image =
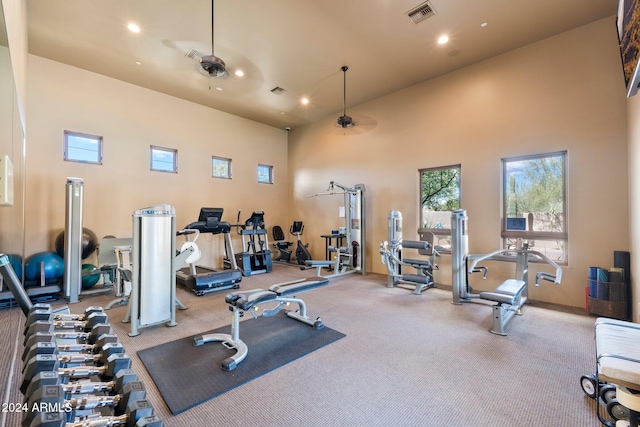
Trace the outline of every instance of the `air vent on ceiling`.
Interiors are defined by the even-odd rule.
[[[195,59],[198,60],[204,56],[206,56],[204,54],[194,49],[191,49],[185,56],[191,59]]]
[[[416,24],[436,14],[435,10],[428,0],[406,13],[412,21]]]
[[[280,94],[284,92],[286,90],[281,87],[277,87],[277,86],[273,88],[270,91],[275,94]]]

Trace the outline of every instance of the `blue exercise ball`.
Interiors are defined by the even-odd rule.
[[[91,230],[87,228],[83,228],[83,231],[81,243],[81,258],[84,259],[88,258],[97,248],[99,244],[98,238],[95,233]],[[64,230],[57,235],[54,245],[56,251],[59,256],[64,257]]]
[[[88,289],[92,287],[97,284],[100,278],[100,273],[90,274],[86,274],[95,270],[96,266],[89,264],[82,264],[81,268],[82,272],[82,289]]]
[[[64,274],[64,261],[56,252],[41,252],[33,255],[28,258],[25,264],[25,280],[39,280],[40,276],[41,266],[44,265],[44,280],[53,279],[62,277]]]

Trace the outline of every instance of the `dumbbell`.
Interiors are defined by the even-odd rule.
[[[32,305],[26,316],[25,326],[27,326],[31,323],[37,320],[59,320],[82,321],[86,320],[92,312],[104,312],[104,308],[97,306],[92,306],[87,308],[82,314],[62,313],[53,313],[51,306],[48,304],[38,303]]]
[[[24,347],[27,348],[31,347],[35,342],[53,342],[57,340],[65,340],[65,342],[74,340],[79,343],[95,344],[102,335],[115,335],[110,325],[106,324],[99,324],[94,326],[89,332],[65,331],[58,331],[52,330],[42,331],[38,331],[26,337],[25,338]]]
[[[118,341],[117,336],[110,334],[103,334],[95,344],[57,344],[57,342],[37,342],[24,350],[23,355],[23,361],[24,363],[37,354],[81,355],[84,356],[104,353],[104,348],[108,348],[112,353],[114,348],[122,347],[122,344]]]
[[[31,339],[31,337],[39,333],[52,334],[58,339],[82,340],[93,344],[97,338],[103,334],[112,334],[113,330],[110,325],[105,323],[101,324],[99,323],[94,325],[87,330],[82,331],[62,330],[56,330],[55,325],[51,322],[37,321],[31,325],[27,334],[26,333],[23,345],[26,346]]]
[[[39,320],[33,320],[29,323],[25,325],[24,335],[27,337],[36,332],[41,331],[47,332],[48,331],[53,332],[57,330],[62,330],[69,329],[83,331],[88,331],[98,324],[108,324],[108,316],[103,312],[93,312],[84,320],[55,320],[51,319]]]
[[[65,399],[65,391],[63,385],[46,385],[35,390],[28,400],[28,410],[23,413],[22,424],[23,427],[29,427],[32,421],[38,413],[45,412],[74,412],[80,410],[90,410],[98,408],[110,407],[113,411],[114,415],[123,415],[129,404],[135,401],[144,400],[146,397],[146,391],[142,382],[138,381],[134,381],[125,384],[122,389],[120,394],[112,395],[85,395],[77,398]]]
[[[80,353],[58,354],[57,348],[48,343],[37,343],[33,349],[33,353],[28,360],[32,360],[36,355],[46,355],[57,356],[57,363],[65,365],[72,365],[87,364],[85,363],[104,365],[112,354],[124,354],[124,348],[121,343],[108,343],[99,349],[99,352],[94,354],[88,353]],[[45,350],[49,350],[53,347],[54,352],[50,353],[38,353],[38,351]],[[28,362],[23,365],[23,373],[28,366]]]
[[[80,343],[70,344],[57,344],[55,333],[48,333],[38,332],[30,337],[25,346],[22,357],[23,362],[27,361],[36,354],[54,354],[55,352],[76,353],[96,353],[102,347],[108,343],[119,343],[118,335],[113,334],[103,334],[96,340],[94,344],[84,344]]]
[[[106,360],[102,361],[103,365],[99,366],[81,365],[76,367],[64,368],[60,368],[60,361],[57,355],[37,355],[31,358],[24,367],[20,390],[24,394],[34,376],[43,371],[50,371],[57,372],[62,376],[71,379],[86,378],[92,375],[98,375],[105,380],[113,378],[121,369],[131,369],[131,361],[129,356],[124,353],[119,353],[108,356]]]
[[[36,389],[46,385],[62,385],[66,394],[93,394],[106,391],[112,391],[119,394],[124,385],[133,381],[138,381],[138,376],[132,369],[120,369],[110,381],[100,382],[83,380],[65,383],[63,383],[64,378],[58,371],[44,371],[35,375],[30,382],[24,394],[26,400],[33,394]]]
[[[97,416],[93,416],[81,417],[78,421],[66,423],[66,414],[63,412],[58,412],[42,413],[33,418],[29,427],[108,427],[115,426],[138,427],[163,427],[163,424],[159,417],[153,415],[153,407],[149,404],[147,400],[138,400],[130,403],[127,408],[124,415],[111,417]]]

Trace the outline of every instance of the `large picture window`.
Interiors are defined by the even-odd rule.
[[[529,247],[544,254],[550,258],[563,263],[567,263],[567,240],[566,189],[566,151],[503,159],[503,209],[502,236],[504,248],[517,249],[520,241],[528,243]]]
[[[428,229],[451,229],[451,211],[460,208],[460,165],[442,167],[425,169],[420,169],[420,192],[421,208],[420,212],[421,220],[421,227]]]
[[[461,169],[460,165],[446,166],[419,170],[420,198],[420,227],[418,232],[421,237],[424,232],[431,232],[435,237],[435,243],[442,251],[450,248],[451,211],[461,207],[461,188],[460,183]]]

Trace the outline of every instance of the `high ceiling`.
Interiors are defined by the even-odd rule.
[[[436,14],[416,24],[405,13],[422,4],[423,0],[219,0],[215,2],[214,48],[212,53],[211,0],[27,0],[28,42],[30,53],[280,128],[302,126],[332,115],[341,116],[343,107],[343,65],[348,66],[346,91],[347,109],[401,89],[568,30],[615,14],[618,0],[429,0]],[[223,59],[231,73],[226,79],[207,76],[199,71],[199,62],[184,55],[192,49]],[[134,34],[126,28],[129,23],[136,23],[142,31]],[[449,42],[439,46],[437,38],[448,34]],[[270,91],[276,86],[285,90],[280,95]],[[309,105],[300,104],[301,97],[309,97]],[[238,69],[244,70],[244,78],[232,73]]]

